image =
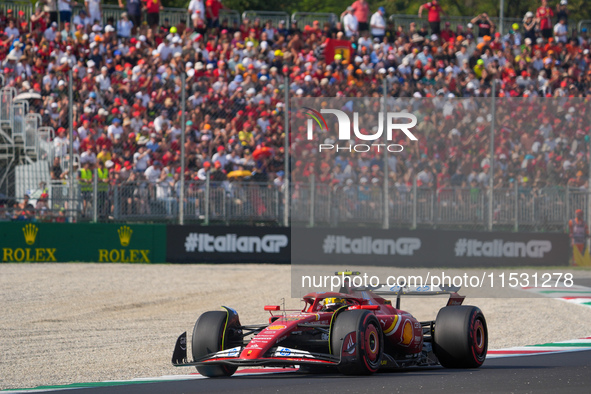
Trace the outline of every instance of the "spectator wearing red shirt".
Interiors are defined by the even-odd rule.
[[[450,22],[445,22],[445,28],[441,33],[441,38],[443,42],[455,41],[456,34],[455,33],[450,27]]]
[[[37,7],[36,9],[35,7],[35,14],[30,17],[32,28],[35,31],[39,31],[43,32],[46,30],[47,26],[46,18],[47,14],[41,7]]]
[[[431,33],[434,34],[440,35],[440,19],[442,12],[445,16],[445,13],[439,4],[437,0],[432,1],[424,4],[419,7],[418,15],[421,19],[423,10],[425,8],[428,12],[428,21],[430,25],[431,29]]]
[[[104,147],[109,151],[111,150],[112,146],[112,142],[109,138],[106,131],[104,131],[96,140],[96,146],[103,147]]]
[[[370,10],[369,11],[369,6],[366,0],[356,0],[351,6],[353,13],[356,18],[358,22],[358,31],[361,32],[368,31],[369,29],[368,19]]]
[[[542,0],[542,5],[537,9],[536,13],[536,17],[539,21],[539,25],[542,35],[546,39],[552,37],[553,31],[551,19],[554,15],[553,10],[547,6],[547,0]]]
[[[95,149],[95,142],[90,134],[89,134],[82,140],[80,146],[79,151],[81,152],[85,152],[89,150],[94,151]]]
[[[220,0],[207,0],[206,3],[206,12],[205,10],[207,22],[209,28],[215,28],[219,27],[219,13],[220,9],[225,8]]]
[[[160,0],[144,0],[147,13],[147,22],[150,27],[153,28],[159,25],[159,14],[163,7]]]

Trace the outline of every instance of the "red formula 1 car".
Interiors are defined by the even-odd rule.
[[[225,306],[223,311],[212,311],[202,314],[195,324],[192,337],[192,361],[187,362],[186,331],[178,339],[171,359],[174,366],[195,366],[202,375],[210,377],[231,376],[239,367],[254,366],[299,366],[302,371],[338,369],[341,373],[355,375],[371,374],[379,370],[398,369],[414,366],[428,366],[440,364],[448,368],[479,368],[486,358],[488,338],[486,321],[480,309],[474,306],[461,306],[464,297],[457,294],[458,288],[443,288],[431,289],[428,285],[418,289],[401,288],[391,289],[372,289],[356,287],[342,287],[339,292],[311,293],[304,296],[305,306],[302,311],[288,311],[277,306],[264,306],[272,314],[268,324],[242,325],[236,311]],[[409,313],[400,309],[401,295],[435,295],[449,294],[448,305],[440,309],[435,320],[420,322]],[[391,302],[381,296],[396,297],[396,308]],[[348,272],[349,276],[360,273]]]

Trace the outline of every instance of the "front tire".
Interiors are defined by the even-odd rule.
[[[442,366],[446,368],[477,368],[481,366],[486,358],[488,343],[488,336],[486,320],[480,309],[474,306],[451,306],[440,309],[436,319],[434,331],[434,352]]]
[[[341,358],[341,362],[338,367],[340,372],[347,375],[368,375],[377,372],[381,364],[384,346],[381,328],[378,320],[374,314],[365,310],[354,310],[340,313],[334,321],[330,339],[332,354]]]
[[[194,360],[225,349],[223,342],[225,331],[227,331],[226,322],[228,315],[226,311],[209,311],[201,315],[198,319],[194,327],[192,338],[192,352]],[[209,365],[207,366],[196,366],[197,371],[202,375],[210,377],[232,376],[238,368],[234,366],[224,365]]]

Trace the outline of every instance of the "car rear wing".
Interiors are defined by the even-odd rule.
[[[407,285],[394,285],[380,284],[375,287],[352,287],[348,288],[342,287],[340,291],[344,293],[351,291],[371,291],[374,295],[391,298],[396,296],[396,308],[400,310],[400,302],[401,296],[427,296],[450,295],[447,306],[457,305],[461,305],[465,297],[457,293],[461,287],[442,284],[437,285],[420,283],[420,285],[411,286]],[[359,276],[362,272],[347,270],[335,272],[335,276]]]
[[[465,297],[458,294],[460,287],[440,285],[442,286],[434,286],[430,284],[426,284],[421,286],[391,286],[383,285],[373,289],[366,289],[378,296],[391,298],[396,297],[396,308],[400,310],[400,301],[402,296],[428,296],[449,295],[449,299],[446,306],[461,305]]]

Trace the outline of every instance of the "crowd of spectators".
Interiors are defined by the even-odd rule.
[[[419,14],[428,13],[425,24],[411,22],[409,28],[388,19],[383,7],[372,11],[364,0],[355,1],[335,24],[314,22],[310,25],[243,19],[238,26],[220,18],[221,3],[217,0],[191,0],[186,19],[175,26],[157,16],[162,4],[151,0],[144,4],[131,0],[119,5],[127,10],[119,20],[100,21],[100,2],[90,0],[78,15],[70,15],[59,0],[60,24],[50,2],[27,19],[24,14],[0,14],[0,72],[9,88],[42,94],[30,107],[42,114],[43,124],[54,127],[52,179],[67,179],[68,105],[74,106],[74,148],[82,167],[93,169],[104,162],[110,184],[140,179],[164,187],[166,196],[174,196],[180,175],[180,146],[186,145],[186,180],[202,181],[209,175],[216,181],[224,181],[232,171],[252,172],[251,180],[283,186],[284,84],[288,75],[290,97],[356,97],[433,98],[490,97],[492,84],[496,81],[496,96],[583,100],[591,94],[591,41],[585,28],[578,33],[569,19],[566,0],[551,8],[546,0],[501,35],[486,13],[476,16],[471,23],[454,27],[444,20],[440,4],[435,0],[421,6]],[[542,114],[532,118],[524,105],[521,113],[505,113],[497,123],[494,171],[498,187],[514,183],[588,187],[589,130],[586,105],[571,105],[551,120]],[[393,158],[392,184],[412,185],[415,174],[423,187],[439,188],[447,178],[450,185],[469,187],[474,180],[483,188],[490,172],[486,131],[492,119],[485,116],[457,128],[453,113],[444,116],[442,110],[421,120],[429,135],[422,135]],[[322,164],[293,162],[293,180],[305,182],[311,173],[338,187],[350,180],[381,184],[383,166],[376,153],[367,153],[342,166],[335,155],[324,178]],[[352,48],[348,57],[324,58],[328,39],[349,40]],[[186,73],[186,121],[181,125],[181,73]],[[74,103],[68,103],[68,70],[73,70]],[[517,119],[533,123],[526,133],[515,123]],[[381,90],[381,79],[387,78],[387,93]],[[186,133],[186,141],[180,141],[182,127]],[[335,175],[344,170],[351,176]]]

